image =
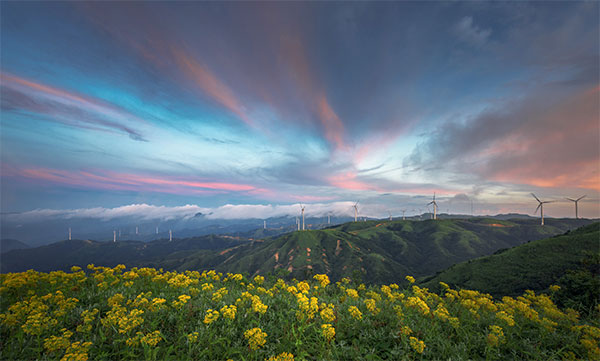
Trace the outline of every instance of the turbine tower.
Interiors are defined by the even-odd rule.
[[[578,214],[578,201],[587,196],[585,195],[582,196],[576,199],[566,198],[566,199],[575,203],[575,211],[576,219],[579,219]]]
[[[300,204],[301,208],[302,224],[302,229],[304,232],[305,228],[305,219],[304,215],[305,207],[304,205]]]
[[[69,240],[71,240],[71,228],[70,226],[68,230],[69,232]]]
[[[358,201],[353,205],[354,211],[354,222],[357,222],[358,211],[357,206],[358,202],[359,203]]]
[[[116,242],[116,230],[113,230],[113,242]]]
[[[427,205],[433,204],[434,212],[433,219],[436,220],[437,218],[437,204],[435,198],[435,193],[434,191],[433,200]]]
[[[389,215],[389,221],[392,221],[392,216],[391,212],[388,211]]]
[[[405,220],[405,214],[406,210],[404,208],[402,211],[402,219]]]
[[[264,229],[268,228],[266,226],[266,220],[262,221],[264,222],[263,226],[263,230]]]
[[[136,227],[136,235],[140,234],[139,233],[139,230],[137,225]]]
[[[296,220],[297,230],[300,231],[300,222],[298,217],[296,217]]]
[[[169,233],[169,240],[171,243],[172,239],[172,231],[170,228]]]
[[[156,231],[155,229],[156,233],[157,235],[159,233],[158,226],[156,226]]]
[[[544,223],[544,217],[543,208],[543,204],[547,203],[551,203],[555,201],[540,201],[538,197],[535,194],[531,193],[531,194],[538,202],[539,203],[537,209],[536,207],[535,213],[537,213],[538,209],[540,209],[541,219],[541,224],[543,227]]]
[[[328,213],[328,224],[330,224],[330,216]]]

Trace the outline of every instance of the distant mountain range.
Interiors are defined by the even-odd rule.
[[[112,266],[122,263],[129,267],[142,266],[181,270],[192,269],[196,270],[213,269],[224,272],[245,272],[251,274],[277,272],[293,277],[301,278],[314,273],[328,273],[334,280],[349,274],[369,282],[401,282],[406,274],[418,277],[431,275],[456,263],[491,254],[499,250],[562,233],[593,222],[585,219],[548,219],[546,226],[540,226],[537,219],[532,218],[504,220],[488,218],[417,220],[371,220],[363,222],[352,222],[319,230],[296,231],[271,237],[268,230],[257,230],[245,236],[215,235],[176,239],[170,243],[167,238],[148,242],[134,241],[102,242],[87,240],[63,241],[36,248],[9,251],[1,255],[1,272],[23,271],[32,268],[40,271],[65,270],[74,265],[85,266],[91,262],[97,265]]]

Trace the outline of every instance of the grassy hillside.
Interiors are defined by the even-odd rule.
[[[439,289],[439,281],[444,282],[452,286],[477,290],[495,295],[514,295],[521,294],[525,289],[543,290],[563,276],[567,270],[576,269],[580,266],[581,261],[589,254],[598,254],[600,250],[600,223],[595,223],[561,235],[530,242],[492,255],[457,264],[426,281],[423,285],[432,289]]]
[[[587,223],[580,220],[556,220],[543,227],[531,220],[502,221],[490,219],[475,218],[466,220],[382,221],[352,222],[322,230],[293,232],[279,237],[238,247],[227,252],[227,256],[212,264],[218,270],[225,272],[248,272],[253,275],[279,271],[290,272],[293,277],[302,278],[315,273],[325,273],[336,280],[346,275],[360,276],[364,280],[370,282],[399,282],[407,275],[423,276],[432,274],[459,262],[490,254],[500,249],[508,248],[534,240],[562,233],[572,227]],[[175,267],[179,270],[189,269],[189,260]]]

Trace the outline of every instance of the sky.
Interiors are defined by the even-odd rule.
[[[537,203],[530,193],[555,202],[544,206],[546,216],[574,217],[574,204],[564,198],[586,196],[579,204],[580,217],[600,217],[600,147],[599,2],[593,2],[207,2],[1,2],[0,71],[1,211],[34,214],[113,214],[158,212],[171,215],[187,209],[221,212],[224,217],[262,217],[293,213],[301,202],[308,212],[353,213],[352,205],[358,200],[361,214],[374,217],[425,212],[434,192],[441,212],[471,214],[534,213]]]

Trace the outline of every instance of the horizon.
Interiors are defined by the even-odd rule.
[[[152,215],[158,219],[185,217],[195,211],[229,219],[260,219],[300,212],[299,204],[307,204],[306,213],[353,215],[352,205],[358,200],[361,216],[384,218],[427,213],[426,205],[436,193],[438,212],[479,216],[515,213],[539,217],[531,192],[544,201],[555,202],[544,206],[544,218],[575,218],[574,203],[565,199],[588,195],[579,202],[579,218],[600,218],[600,28],[599,2],[549,3],[413,3],[284,3],[228,2],[74,3],[2,2],[0,55],[1,143],[0,209],[3,223],[14,214],[45,220]]]

